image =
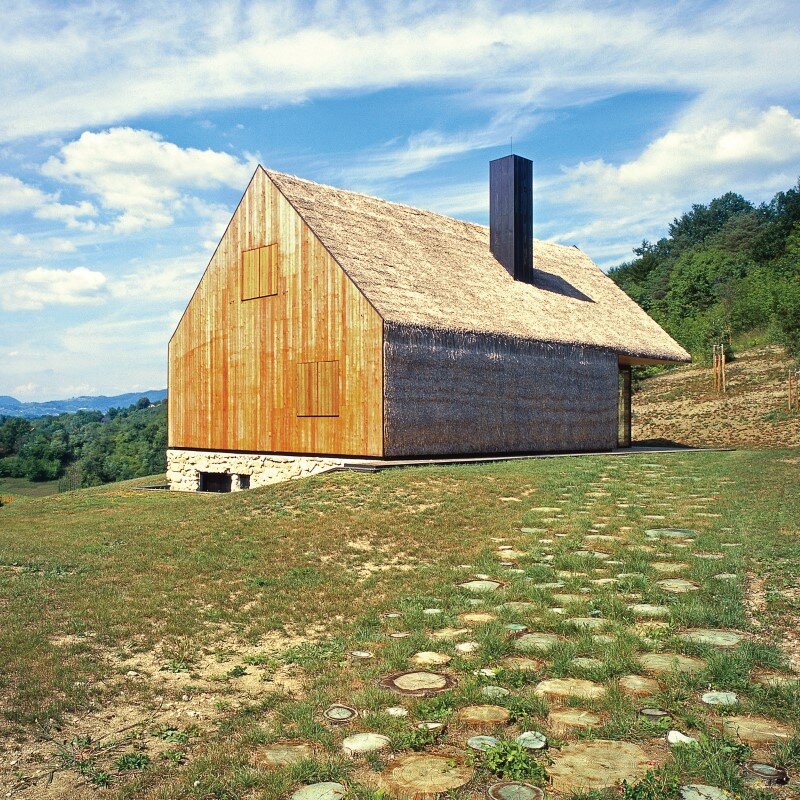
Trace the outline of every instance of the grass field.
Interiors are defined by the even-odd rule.
[[[609,740],[628,743],[622,770],[631,769],[626,800],[676,797],[679,783],[715,784],[750,800],[796,796],[798,783],[770,790],[747,785],[740,765],[755,757],[800,770],[800,686],[793,678],[799,668],[800,452],[786,450],[545,459],[484,465],[398,470],[375,474],[338,473],[249,492],[218,496],[141,492],[128,483],[12,503],[0,509],[0,660],[4,751],[0,780],[10,796],[36,798],[279,798],[305,782],[340,780],[353,798],[400,794],[392,771],[414,752],[441,756],[438,764],[471,779],[450,796],[475,799],[503,775],[550,783],[548,797],[590,800],[620,793],[580,793],[581,757],[597,768]],[[400,696],[379,685],[381,678],[414,668],[417,653],[434,653],[447,663],[429,668],[454,680],[451,689],[425,697]],[[384,749],[352,758],[343,753],[341,741],[359,731],[388,736]],[[742,639],[725,648],[680,637],[696,629],[737,631]],[[547,733],[551,746],[539,756],[513,743],[522,729]],[[328,724],[320,713],[334,702],[357,708],[358,719],[343,725]],[[302,760],[276,767],[275,743],[306,743]],[[483,757],[465,745],[472,734],[494,734],[502,743]],[[499,706],[503,723],[471,722],[470,706]],[[690,656],[683,670],[660,671],[654,653]],[[458,586],[480,574],[501,582],[495,591],[477,592]],[[707,705],[700,696],[710,690],[736,693],[732,706]],[[670,749],[663,736],[672,727],[699,742]],[[667,721],[649,721],[638,713],[644,705],[668,712]],[[762,741],[739,725],[753,717],[763,720]],[[419,720],[447,723],[439,734],[416,730]],[[673,537],[647,529],[690,529]],[[576,723],[563,712],[585,711]]]
[[[4,497],[8,499],[12,496],[33,497],[44,497],[58,492],[58,481],[49,481],[33,482],[23,478],[0,477],[0,500]]]

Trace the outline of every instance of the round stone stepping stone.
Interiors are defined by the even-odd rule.
[[[509,656],[504,658],[500,662],[501,666],[506,669],[526,672],[533,671],[538,671],[542,669],[543,661],[517,656]]]
[[[544,749],[547,745],[547,738],[543,733],[536,731],[525,731],[516,737],[515,741],[523,747],[532,750],[539,750]]]
[[[697,531],[689,529],[671,528],[654,528],[645,531],[645,535],[650,538],[661,538],[676,539],[697,537],[698,533]]]
[[[537,604],[526,601],[511,601],[498,606],[498,610],[507,611],[514,613],[523,613],[529,610],[537,608]]]
[[[537,513],[557,513],[561,511],[561,507],[547,507],[541,506],[543,507],[535,507],[530,510]]]
[[[614,585],[619,583],[618,579],[609,577],[602,578],[594,579],[590,580],[591,585],[602,586],[607,586]]]
[[[737,633],[733,631],[712,629],[694,629],[682,633],[677,636],[683,640],[701,644],[711,645],[721,648],[729,648],[737,646],[744,639],[743,635]]]
[[[392,619],[399,618],[403,615],[399,612],[393,611],[389,611],[381,614],[381,618],[388,619]]]
[[[498,670],[494,668],[488,668],[484,667],[486,668],[481,668],[474,671],[473,674],[478,677],[488,677],[493,678],[498,674]]]
[[[450,627],[447,627],[434,631],[429,634],[430,638],[438,640],[454,640],[470,633],[470,629],[466,628],[462,628],[458,629]]]
[[[446,726],[445,723],[437,721],[420,721],[415,724],[415,729],[431,732],[440,732],[444,730]]]
[[[423,667],[444,665],[448,663],[453,659],[448,655],[432,651],[422,651],[416,653],[408,660],[415,665]]]
[[[648,708],[642,708],[639,712],[640,716],[644,717],[647,721],[654,722],[658,722],[671,716],[668,712],[658,708],[646,707]]]
[[[765,671],[755,675],[752,680],[760,685],[769,687],[774,686],[783,686],[797,683],[800,677],[793,674],[787,674],[769,671]]]
[[[639,657],[639,663],[645,671],[657,674],[663,674],[675,671],[691,674],[701,672],[707,665],[704,659],[672,653],[647,653]]]
[[[360,753],[373,753],[379,750],[386,750],[392,743],[388,736],[385,736],[381,733],[355,733],[351,736],[346,736],[342,741],[342,749],[349,755],[357,755]]]
[[[585,595],[557,593],[553,595],[553,600],[557,603],[563,605],[567,605],[571,603],[579,604],[588,602],[591,598]]]
[[[600,724],[602,720],[600,716],[594,712],[581,709],[566,708],[551,711],[548,715],[548,722],[552,730],[557,733],[563,734],[567,734],[575,730],[581,730],[590,729]]]
[[[510,718],[510,714],[505,708],[494,705],[474,705],[461,708],[458,712],[459,719],[464,723],[470,725],[495,725],[504,724],[508,722]]]
[[[545,652],[549,650],[559,642],[560,638],[552,633],[525,633],[513,642],[515,649],[524,652]]]
[[[557,589],[564,588],[565,583],[559,581],[555,582],[550,582],[538,583],[532,584],[532,588],[539,590],[553,590]]]
[[[698,740],[677,730],[670,730],[666,735],[665,739],[670,746],[679,746],[696,745],[698,744]]]
[[[604,627],[607,621],[603,619],[592,617],[577,617],[568,619],[567,622],[573,625],[573,626],[582,630],[595,630]]]
[[[382,774],[382,779],[392,797],[407,798],[433,797],[462,787],[472,779],[474,772],[473,768],[452,758],[428,753],[412,753],[403,756],[390,763]]]
[[[439,608],[427,608],[423,610],[423,614],[431,616],[435,616],[443,614],[443,610]]]
[[[279,767],[312,758],[314,754],[314,748],[309,743],[295,742],[278,742],[258,748],[252,756],[252,761],[255,766],[264,768]]]
[[[491,785],[487,791],[487,796],[492,800],[542,800],[545,796],[542,789],[531,784],[513,781],[505,781]]]
[[[548,770],[554,790],[565,794],[589,790],[598,790],[616,786],[624,780],[631,784],[638,782],[652,766],[647,754],[640,746],[628,742],[604,740],[570,743],[552,756],[553,764]]]
[[[499,739],[493,736],[483,735],[479,735],[468,738],[467,743],[469,748],[480,752],[484,752],[496,746],[500,741]]]
[[[698,584],[694,582],[684,579],[676,578],[674,579],[666,579],[655,582],[659,587],[663,590],[671,593],[680,594],[696,591],[700,588]]]
[[[690,784],[680,788],[680,796],[681,800],[735,800],[735,796],[726,790],[708,785],[698,784]]]
[[[389,748],[391,744],[391,740],[386,736],[380,734],[368,732],[354,734],[345,738],[342,743],[342,748],[347,754],[352,755],[383,750]]]
[[[371,659],[375,656],[371,651],[361,650],[356,650],[348,652],[349,657],[356,660],[366,660]]]
[[[398,718],[404,718],[408,716],[408,710],[402,707],[390,707],[386,709],[386,713],[393,717]]]
[[[497,620],[497,615],[484,611],[476,611],[474,612],[467,612],[457,615],[460,622],[467,624],[486,624]]]
[[[660,691],[660,684],[654,679],[638,675],[626,675],[619,679],[618,684],[621,691],[625,694],[631,697],[645,697],[656,693]]]
[[[510,695],[510,691],[504,687],[493,685],[486,686],[481,689],[481,694],[488,699],[497,700],[506,697]]]
[[[327,720],[334,723],[343,723],[350,722],[358,716],[357,709],[341,704],[333,704],[323,711],[323,717]]]
[[[789,775],[785,768],[772,765],[764,762],[752,761],[746,761],[743,766],[746,774],[758,780],[767,785],[783,785],[789,782]]]
[[[542,681],[535,688],[534,693],[538,695],[555,698],[576,697],[584,697],[590,699],[597,699],[605,696],[606,690],[604,686],[588,680],[575,678],[555,678]]]
[[[528,630],[528,626],[518,623],[509,623],[504,626],[506,630],[516,634],[518,633],[522,633]]]
[[[503,583],[499,581],[488,579],[475,579],[458,584],[459,587],[472,592],[490,592],[495,591],[503,586]]]
[[[793,738],[793,730],[791,726],[772,719],[761,717],[737,716],[733,715],[724,717],[722,721],[723,731],[732,738],[736,738],[748,745],[770,744],[787,740]]]
[[[380,685],[399,694],[414,696],[424,696],[441,692],[450,688],[455,683],[452,678],[443,674],[427,671],[412,671],[399,673],[385,677],[380,681]]]
[[[571,666],[578,669],[599,669],[605,667],[604,663],[599,659],[588,657],[575,657],[570,663]]]
[[[724,557],[724,555],[719,553],[712,553],[703,552],[699,553],[694,553],[693,557],[701,559],[710,560],[722,560]]]
[[[734,573],[720,573],[714,575],[713,578],[717,580],[728,581],[738,580],[739,576]]]
[[[387,637],[395,639],[400,639],[407,638],[411,636],[411,632],[407,631],[402,631],[398,632],[389,633]]]
[[[688,564],[684,562],[665,562],[652,562],[650,566],[659,573],[670,573],[679,572],[689,568]]]
[[[599,644],[610,644],[616,641],[616,636],[609,634],[593,634],[591,637],[592,641]]]
[[[468,655],[473,653],[477,651],[480,646],[478,642],[463,642],[455,644],[454,648],[457,653],[461,655]]]
[[[295,791],[291,796],[290,800],[340,800],[345,797],[347,790],[342,784],[335,782],[321,782],[304,786]]]
[[[628,606],[629,610],[637,617],[650,618],[662,618],[669,617],[671,612],[668,606],[656,605],[644,603],[637,603]]]
[[[735,692],[725,691],[711,691],[701,694],[701,701],[707,705],[726,706],[736,705],[738,702],[738,696]]]

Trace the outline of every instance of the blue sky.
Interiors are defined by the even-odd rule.
[[[800,6],[795,2],[452,2],[233,2],[5,2],[0,10],[0,391],[28,400],[159,388],[166,384],[166,342],[257,162],[305,177],[486,223],[488,160],[513,150],[535,160],[535,236],[579,246],[605,268],[621,262],[643,238],[659,238],[672,217],[731,188],[758,202],[795,183],[800,175]]]

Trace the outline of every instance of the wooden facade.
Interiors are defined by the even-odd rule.
[[[383,322],[379,315],[260,166],[254,175],[169,344],[169,447],[228,451],[383,456]]]

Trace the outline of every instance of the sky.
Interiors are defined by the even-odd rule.
[[[800,172],[800,3],[775,0],[712,2],[605,2],[393,1],[248,2],[244,0],[20,2],[0,4],[0,394],[31,401],[165,387],[167,342],[257,164],[481,223],[488,222],[488,160],[514,151],[534,161],[534,236],[580,247],[605,269],[631,258],[634,245],[665,235],[669,221],[691,206],[733,189],[757,203],[797,183]]]

